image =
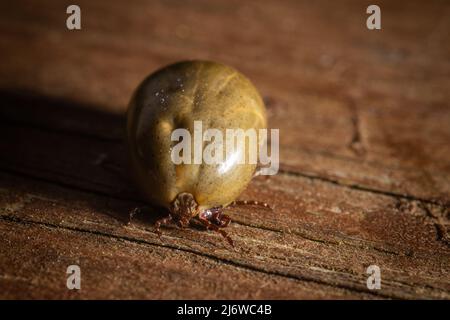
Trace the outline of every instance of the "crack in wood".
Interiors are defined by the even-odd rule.
[[[418,204],[423,208],[427,215],[432,221],[435,227],[437,235],[437,240],[442,242],[449,247],[450,247],[450,238],[448,230],[447,232],[446,224],[447,224],[444,220],[446,216],[450,214],[450,210],[447,208],[440,208],[441,212],[440,216],[433,213],[433,212],[428,205],[420,203]]]
[[[294,171],[288,169],[280,168],[279,174],[284,174],[290,176],[294,176],[306,178],[312,180],[317,180],[333,184],[342,187],[354,190],[387,196],[392,197],[398,199],[402,199],[418,201],[425,203],[432,204],[444,207],[450,206],[450,203],[445,202],[439,199],[429,199],[413,196],[414,195],[395,193],[397,192],[388,191],[377,189],[367,187],[356,184],[345,183],[336,178],[334,179],[328,176],[328,177],[319,176],[312,174],[302,172]]]
[[[328,245],[339,245],[343,244],[357,248],[369,248],[375,250],[379,252],[396,256],[400,256],[403,255],[408,256],[408,253],[402,253],[385,249],[370,245],[355,244],[347,242],[348,241],[338,240],[334,241],[318,239],[297,231],[287,231],[287,233],[293,234],[298,236],[302,238],[313,242],[320,243]],[[245,222],[239,219],[234,218],[232,221],[237,224],[248,227],[280,233],[286,233],[286,231],[281,229],[273,228]],[[355,241],[361,241],[359,238]]]
[[[351,140],[349,144],[349,148],[359,157],[364,157],[366,153],[366,149],[363,143],[361,135],[361,128],[360,117],[355,103],[352,99],[348,99],[348,104],[347,104],[351,114],[350,116],[350,120],[352,124],[352,136]]]
[[[86,193],[122,201],[127,201],[136,202],[136,206],[141,206],[145,204],[145,202],[138,198],[124,196],[120,196],[87,188],[80,187],[69,183],[65,183],[46,178],[44,178],[15,170],[7,169],[0,167],[0,171],[5,173],[19,176],[25,178],[56,185],[60,187],[75,190],[81,192]],[[370,245],[357,245],[344,241],[338,240],[334,242],[313,238],[301,233],[295,231],[290,233],[292,233],[303,238],[303,239],[319,243],[330,244],[336,245],[337,244],[344,244],[355,247],[362,248],[370,248],[382,253],[400,256],[400,255],[409,256],[409,252],[402,253]],[[284,233],[285,231],[278,229],[265,226],[245,222],[239,219],[233,219],[233,223],[234,223],[249,227],[253,227],[258,229],[281,233]],[[397,199],[405,199],[409,201],[415,201],[424,202],[424,208],[426,203],[435,203],[420,200],[415,198],[400,197],[396,195],[386,194],[383,192],[373,192],[384,195],[391,196]],[[289,175],[295,175],[314,180],[319,180],[323,181],[323,178],[316,177],[312,177],[295,172],[294,174],[283,171],[281,173]],[[437,230],[440,234],[437,239],[447,242],[446,238],[442,236],[442,230],[437,228],[444,228],[439,224],[436,225]],[[338,185],[342,187],[346,187],[360,191],[367,192],[367,190],[363,190],[350,186],[343,185],[326,180],[328,182]],[[442,205],[442,210],[446,210],[446,207]],[[112,217],[116,219],[118,217]]]
[[[368,294],[383,298],[392,299],[406,298],[395,294],[387,294],[382,292],[356,287],[351,285],[339,284],[326,281],[303,275],[294,275],[287,272],[266,270],[253,265],[240,262],[191,249],[174,245],[167,244],[163,245],[158,243],[126,236],[116,235],[94,230],[90,230],[76,227],[63,226],[51,223],[29,220],[24,219],[7,215],[0,215],[0,219],[6,221],[26,225],[38,225],[52,229],[56,229],[82,233],[114,239],[120,241],[126,241],[136,244],[154,246],[179,251],[204,257],[227,265],[273,276],[277,276],[293,280],[300,281],[310,282],[335,288],[347,290],[351,292]],[[442,290],[428,285],[421,285],[422,288],[428,288],[437,291],[442,292]],[[383,279],[385,284],[387,279]],[[334,270],[326,270],[330,271]]]
[[[0,171],[10,174],[20,176],[24,178],[30,179],[56,185],[60,187],[75,190],[81,192],[118,200],[136,202],[136,206],[143,205],[145,202],[138,198],[115,195],[110,193],[77,186],[73,184],[61,182],[46,178],[44,178],[17,171],[18,170],[5,169],[0,167]],[[382,253],[400,256],[400,255],[409,256],[409,252],[402,253],[370,245],[360,245],[349,243],[346,241],[337,240],[336,242],[317,239],[298,232],[291,232],[294,234],[303,238],[304,239],[315,242],[335,245],[339,243],[359,248],[369,248]],[[394,194],[394,195],[380,191],[368,190],[353,186],[343,185],[332,180],[325,180],[325,181],[339,186],[366,192],[371,192],[409,201],[418,201],[419,203],[423,202],[423,207],[426,208],[426,204],[433,204],[441,207],[442,210],[448,210],[447,207],[427,200],[423,200],[412,197],[401,196]],[[284,233],[285,231],[278,229],[256,224],[247,223],[239,219],[233,219],[234,223],[249,227],[253,227],[258,229],[281,233]],[[444,226],[440,222],[433,221],[434,224],[438,233],[438,239],[448,245],[447,235]],[[324,178],[311,176],[296,172],[293,173],[284,171],[279,173],[290,175],[299,176],[310,179],[324,181]],[[436,217],[430,216],[434,221]]]
[[[33,122],[9,118],[7,112],[2,117],[1,121],[10,126],[17,127],[29,128],[49,133],[64,134],[68,136],[88,138],[97,140],[101,142],[106,142],[114,144],[120,144],[125,142],[125,136],[117,137],[90,132],[83,130],[72,130],[64,128],[45,125],[46,124],[37,124]],[[352,99],[345,99],[352,102],[347,103],[352,106],[350,108],[352,114],[351,119],[353,127],[353,135],[350,143],[348,144],[350,149],[354,151],[358,158],[354,158],[342,155],[336,154],[321,150],[313,150],[303,147],[297,148],[294,146],[288,146],[290,148],[313,155],[321,155],[327,158],[353,162],[357,163],[361,161],[360,157],[366,155],[366,149],[363,144],[362,141],[359,116],[354,103]],[[389,166],[383,165],[375,161],[366,161],[365,163],[374,167],[386,170],[396,170],[407,171],[413,169],[418,169],[415,167],[409,167]],[[118,124],[119,126],[119,118],[121,123],[125,123],[125,118],[122,116],[116,115]],[[283,162],[280,162],[281,166],[283,166]]]

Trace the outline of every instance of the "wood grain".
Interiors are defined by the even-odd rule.
[[[276,1],[137,1],[126,5],[120,1],[78,2],[82,10],[82,31],[70,32],[65,27],[65,9],[69,3],[20,1],[11,4],[1,3],[0,74],[0,298],[96,299],[101,298],[208,299],[415,298],[450,299],[450,137],[449,80],[450,70],[448,34],[450,6],[442,1],[397,3],[381,2],[383,30],[369,32],[365,26],[365,1],[326,2]],[[124,125],[123,112],[134,87],[150,72],[172,61],[195,58],[210,59],[229,63],[250,77],[265,97],[271,128],[280,128],[281,170],[277,176],[256,178],[240,198],[270,202],[274,211],[253,207],[239,207],[227,209],[234,222],[228,228],[238,247],[231,250],[219,235],[196,229],[164,228],[162,242],[153,231],[152,222],[164,212],[151,207],[127,225],[128,211],[143,204],[128,174],[126,152],[122,140]],[[75,292],[66,289],[66,269],[72,263],[82,267],[82,290]],[[366,268],[374,264],[381,266],[382,290],[368,290]]]

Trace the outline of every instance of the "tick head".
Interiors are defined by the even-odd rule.
[[[183,192],[184,193],[179,193],[176,197],[172,202],[170,206],[170,210],[171,214],[175,220],[180,222],[183,224],[188,223],[190,219],[194,216],[198,214],[199,207],[194,197],[191,193],[187,193]]]

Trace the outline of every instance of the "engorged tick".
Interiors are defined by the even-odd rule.
[[[257,164],[231,162],[225,165],[205,164],[174,164],[171,158],[172,145],[171,134],[176,128],[184,128],[193,133],[194,121],[202,121],[204,129],[213,128],[225,132],[226,128],[253,129],[265,129],[267,125],[265,105],[257,90],[247,78],[234,69],[218,63],[206,61],[187,61],[174,64],[159,70],[145,79],[136,90],[130,102],[127,114],[127,140],[130,153],[132,172],[144,197],[150,204],[163,207],[168,210],[168,215],[155,223],[156,232],[161,235],[160,227],[165,224],[174,223],[181,227],[186,227],[191,223],[198,223],[213,231],[219,232],[233,246],[233,241],[222,228],[227,227],[232,219],[223,213],[223,209],[231,205],[247,204],[268,206],[267,204],[253,201],[235,201],[253,178]],[[249,144],[245,144],[244,150],[235,149],[235,152],[246,152]],[[233,159],[233,155],[227,154],[223,159]],[[158,92],[164,93],[164,102],[159,96]]]

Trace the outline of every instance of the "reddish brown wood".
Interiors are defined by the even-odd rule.
[[[65,8],[69,3],[49,1],[1,3],[0,80],[0,298],[151,298],[260,298],[286,299],[323,298],[450,298],[450,158],[449,57],[450,6],[444,1],[382,2],[382,31],[368,31],[365,25],[366,2],[234,1],[139,1],[124,5],[121,1],[77,1],[82,9],[82,31],[70,32],[65,27]],[[253,80],[266,100],[271,128],[280,128],[281,172],[273,178],[257,177],[240,198],[268,202],[274,210],[253,206],[226,209],[233,221],[227,229],[237,244],[232,250],[218,234],[192,229],[165,228],[161,242],[151,224],[165,213],[151,208],[126,225],[129,210],[143,204],[129,176],[122,137],[124,126],[123,112],[135,86],[150,72],[172,61],[195,58],[219,60],[237,68]],[[72,292],[65,287],[67,265],[78,264],[82,267],[82,291]],[[382,290],[368,290],[366,268],[374,263],[382,269]]]

